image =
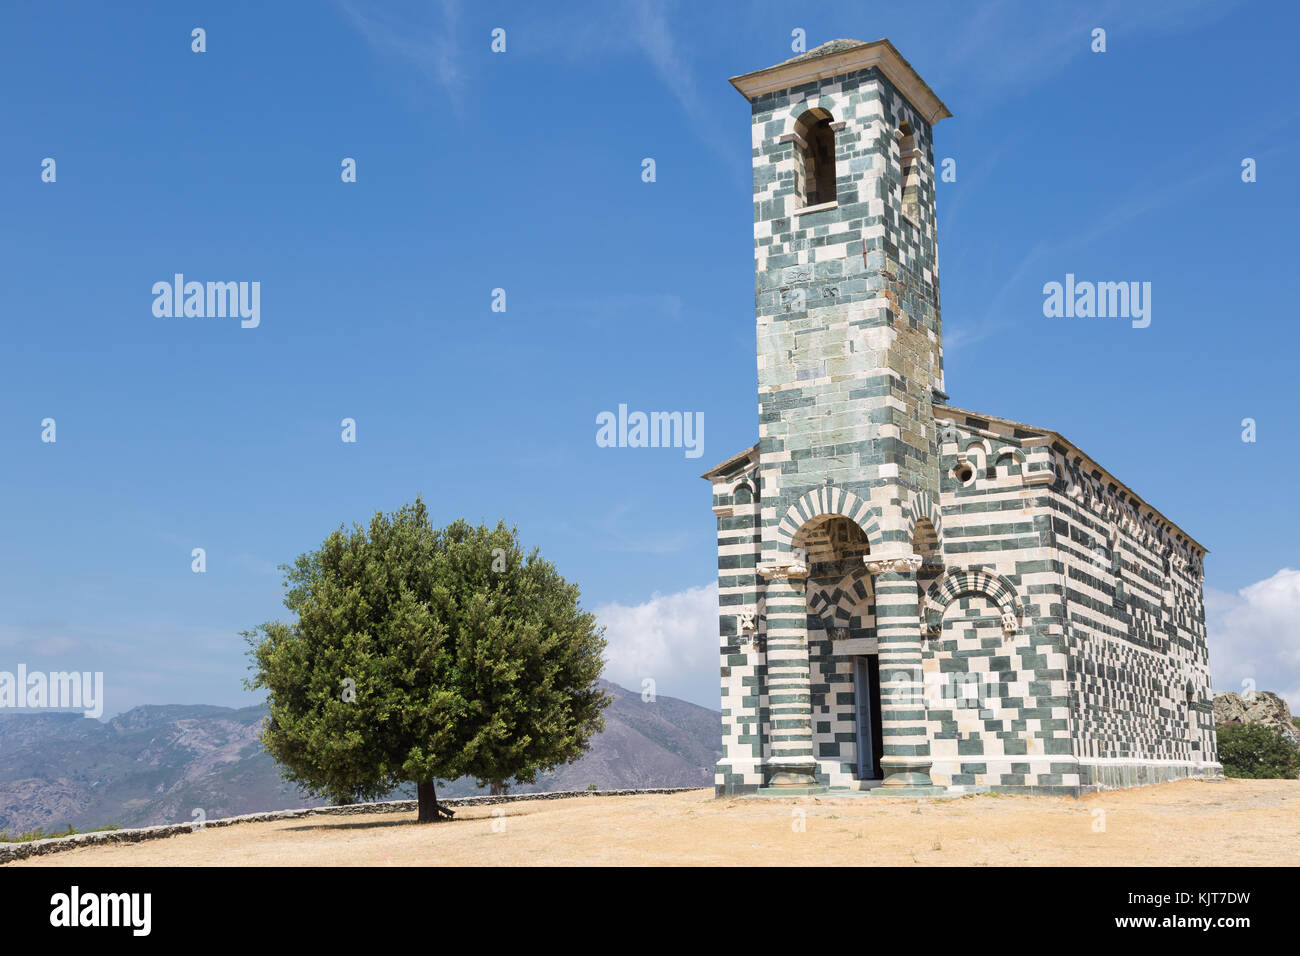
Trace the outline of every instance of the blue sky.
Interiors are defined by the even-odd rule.
[[[661,692],[717,706],[710,583],[715,576],[714,527],[704,469],[757,440],[748,107],[726,78],[787,59],[795,27],[816,43],[888,36],[955,114],[936,128],[936,159],[956,159],[957,181],[939,185],[940,262],[948,390],[955,405],[1060,430],[1213,551],[1206,563],[1216,687],[1234,690],[1245,676],[1300,703],[1300,564],[1290,479],[1298,470],[1294,391],[1298,93],[1291,49],[1300,16],[1286,4],[1132,3],[740,4],[617,2],[567,5],[339,2],[287,5],[229,2],[9,5],[0,10],[0,244],[4,345],[0,358],[0,668],[104,670],[108,714],[142,703],[248,703],[242,630],[283,614],[278,564],[317,544],[332,529],[424,495],[436,519],[515,522],[611,625],[612,676],[628,684],[649,667]],[[1044,318],[1042,286],[1065,277],[1152,283],[1152,324]],[[154,317],[152,284],[180,272],[195,280],[261,282],[261,323]],[[704,413],[704,452],[597,447],[595,416],[618,407]],[[357,160],[357,183],[340,182],[342,158]],[[1089,52],[1094,27],[1107,30],[1107,52]],[[1241,182],[1242,158],[1257,160],[1258,182]],[[192,548],[206,549],[207,573],[191,573]],[[57,420],[57,443],[41,442],[42,419]],[[341,442],[341,419],[356,419],[357,442]],[[191,52],[192,28],[206,29],[207,52]],[[57,182],[41,182],[43,158],[56,159]],[[488,48],[495,27],[506,29],[506,53]],[[506,289],[506,312],[490,311],[492,289]],[[1245,417],[1257,420],[1258,441],[1240,440]],[[656,182],[641,181],[643,158],[656,160]]]

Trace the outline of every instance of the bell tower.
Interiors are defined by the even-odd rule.
[[[932,128],[951,113],[888,41],[835,40],[776,66],[731,79],[752,107],[755,275],[760,446],[765,471],[777,475],[777,485],[764,488],[764,499],[781,513],[809,490],[829,482],[867,499],[874,487],[892,484],[937,496],[937,447],[930,404],[944,398],[936,229]]]
[[[813,788],[822,781],[813,745],[807,601],[852,568],[872,575],[882,698],[884,789],[925,793],[931,782],[923,716],[918,571],[941,560],[938,536],[939,450],[932,405],[944,401],[932,129],[949,111],[887,39],[871,42],[835,40],[778,65],[730,80],[751,104],[759,421],[758,468],[761,478],[761,545],[753,592],[765,610],[765,687],[772,731],[761,758],[769,788]]]

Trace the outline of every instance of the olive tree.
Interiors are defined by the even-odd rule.
[[[297,620],[269,622],[245,633],[254,675],[244,686],[267,691],[270,714],[261,739],[286,776],[311,793],[341,802],[376,799],[403,783],[415,784],[421,823],[451,814],[437,803],[435,780],[472,776],[480,785],[533,782],[538,773],[577,759],[604,725],[601,713],[610,700],[595,684],[603,668],[604,632],[580,606],[578,586],[566,581],[536,550],[524,555],[515,528],[476,526],[459,519],[441,530],[431,525],[424,502],[419,498],[392,514],[376,513],[367,528],[337,529],[318,547],[284,566],[287,607]]]

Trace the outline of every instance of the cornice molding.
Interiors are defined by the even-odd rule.
[[[731,78],[731,84],[749,100],[773,91],[790,88],[845,73],[877,68],[921,114],[931,126],[953,114],[887,39],[862,43],[839,52],[803,59],[795,59],[772,67]]]

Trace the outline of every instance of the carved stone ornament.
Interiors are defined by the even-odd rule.
[[[783,563],[774,562],[757,565],[757,570],[759,574],[768,579],[780,579],[801,578],[808,577],[808,569],[805,564],[797,562],[787,562]]]
[[[867,569],[871,574],[894,573],[898,574],[917,573],[923,562],[923,556],[915,554],[907,554],[890,557],[880,558],[864,557],[863,561]]]
[[[739,609],[737,615],[738,628],[742,633],[753,634],[757,629],[757,610],[752,606],[747,606]]]
[[[1004,609],[1001,615],[1003,631],[1007,634],[1015,634],[1017,630],[1017,617],[1014,610]]]

